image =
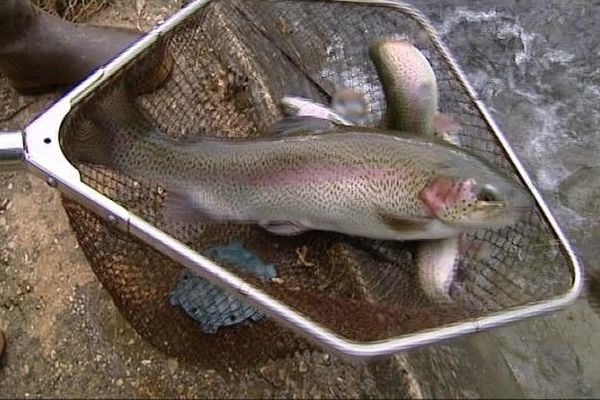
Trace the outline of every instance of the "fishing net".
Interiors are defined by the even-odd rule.
[[[108,0],[33,0],[32,2],[39,7],[44,10],[57,15],[69,21],[76,22],[84,22],[97,13],[109,5],[110,1]]]
[[[122,83],[138,94],[156,77],[141,73],[145,65],[170,55],[173,71],[157,90],[134,97],[146,120],[139,129],[149,126],[175,139],[208,136],[253,138],[268,135],[272,124],[282,117],[278,102],[285,95],[303,96],[328,105],[334,93],[347,87],[363,94],[371,107],[364,125],[378,126],[386,103],[367,49],[374,39],[392,36],[408,37],[429,59],[437,75],[440,93],[440,109],[461,124],[460,143],[511,174],[515,174],[499,143],[464,88],[417,19],[408,13],[380,6],[322,1],[219,0],[209,3],[98,89],[77,103],[61,127],[61,138],[68,157],[70,140],[95,128],[90,115],[102,104],[108,104]],[[165,219],[161,213],[165,192],[161,187],[139,182],[106,166],[76,163],[85,183],[202,253],[217,245],[238,242],[275,270],[277,279],[262,279],[220,259],[222,265],[330,330],[354,341],[384,340],[547,300],[567,293],[574,279],[567,260],[542,215],[534,207],[519,223],[505,229],[476,231],[468,235],[468,247],[460,260],[459,275],[451,290],[452,305],[441,305],[430,302],[420,290],[414,263],[415,243],[376,241],[323,232],[312,232],[292,237],[275,236],[255,226],[193,222],[185,223]],[[283,356],[308,348],[308,343],[268,319],[255,318],[208,333],[202,330],[198,322],[170,299],[181,278],[183,267],[77,204],[65,198],[64,205],[76,235],[96,275],[111,294],[120,311],[144,338],[168,354],[215,366],[241,365]],[[223,296],[215,296],[214,309],[224,309]]]

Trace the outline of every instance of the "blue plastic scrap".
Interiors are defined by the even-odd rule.
[[[265,317],[259,311],[186,269],[182,273],[170,297],[171,305],[180,305],[190,317],[199,322],[204,333],[213,334],[221,327],[238,324],[247,320],[258,321]],[[238,269],[251,274],[259,278],[263,281],[271,280],[277,276],[275,268],[272,264],[266,264],[257,256],[248,250],[238,241],[233,241],[223,246],[216,246],[208,250],[207,254]]]

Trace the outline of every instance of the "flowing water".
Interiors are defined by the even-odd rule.
[[[513,0],[500,2],[455,0],[433,1],[427,0],[419,6],[431,18],[482,99],[488,106],[566,232],[573,241],[588,269],[599,270],[600,214],[597,199],[600,194],[600,132],[597,128],[600,124],[600,70],[598,66],[600,46],[597,40],[600,1],[525,1]],[[600,395],[600,329],[600,319],[590,309],[585,300],[561,313],[521,323],[494,331],[502,346],[502,352],[526,396],[556,396],[595,397]]]

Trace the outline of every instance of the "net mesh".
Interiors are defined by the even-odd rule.
[[[386,102],[373,65],[368,56],[368,46],[376,38],[392,36],[409,37],[430,60],[439,81],[440,109],[461,124],[460,144],[493,162],[501,169],[514,173],[498,142],[463,87],[418,21],[407,13],[383,7],[323,1],[268,1],[216,0],[196,13],[108,82],[74,107],[61,127],[61,140],[68,155],[71,138],[95,129],[89,114],[100,101],[109,102],[120,82],[144,88],[152,77],[140,72],[147,65],[169,53],[173,71],[158,89],[134,98],[150,123],[163,134],[179,139],[205,135],[250,138],[264,135],[281,116],[278,101],[284,95],[302,96],[327,104],[338,89],[350,88],[364,94],[371,108],[365,124],[375,126],[380,122]],[[275,265],[279,280],[266,282],[222,264],[247,280],[327,328],[350,339],[363,341],[382,340],[545,300],[565,293],[572,285],[572,275],[567,259],[537,208],[518,223],[505,229],[475,231],[469,235],[469,246],[460,258],[459,275],[451,291],[453,304],[444,306],[430,303],[419,288],[413,258],[415,244],[361,239],[324,232],[311,232],[293,237],[278,237],[256,227],[245,225],[175,222],[164,219],[161,212],[165,193],[161,188],[136,181],[108,167],[89,164],[76,164],[85,183],[201,252],[214,245],[238,240],[265,262]],[[194,320],[168,301],[183,267],[134,238],[116,230],[84,208],[64,198],[64,205],[74,230],[95,273],[112,296],[119,309],[145,339],[170,354],[214,365],[237,365],[284,356],[309,346],[302,340],[268,319],[220,329],[216,334],[204,334]]]

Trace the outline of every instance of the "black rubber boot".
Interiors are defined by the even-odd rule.
[[[6,76],[13,87],[23,94],[38,94],[72,86],[84,79],[98,67],[105,64],[129,46],[142,35],[138,32],[124,28],[89,26],[68,22],[39,9],[26,0],[0,0],[0,72]]]

